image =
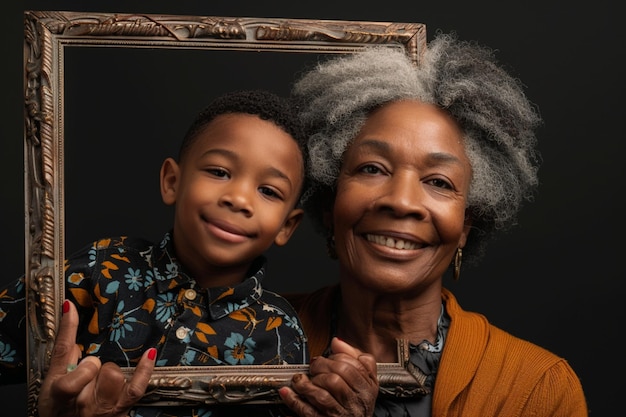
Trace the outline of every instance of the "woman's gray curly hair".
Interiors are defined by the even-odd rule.
[[[294,85],[293,94],[300,103],[300,113],[309,135],[307,150],[309,161],[309,188],[303,197],[302,202],[318,232],[329,234],[322,222],[323,212],[330,209],[344,152],[363,125],[369,113],[387,102],[405,99],[412,99],[434,104],[448,111],[463,130],[465,148],[472,167],[472,176],[467,206],[472,219],[472,229],[464,250],[464,260],[475,261],[483,256],[487,239],[497,230],[504,230],[514,225],[523,201],[531,199],[538,183],[539,156],[534,131],[541,121],[538,112],[525,95],[522,84],[503,69],[496,61],[493,50],[471,42],[457,40],[456,34],[439,34],[429,43],[419,67],[412,63],[403,49],[373,46],[354,54],[336,57],[318,65],[299,79]]]

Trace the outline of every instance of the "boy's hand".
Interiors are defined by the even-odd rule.
[[[38,397],[38,412],[40,417],[125,417],[130,409],[144,394],[154,367],[156,352],[154,348],[148,349],[140,360],[130,381],[126,380],[119,367],[113,363],[102,364],[98,358],[90,355],[79,362],[80,351],[75,342],[78,325],[78,316],[75,306],[67,300],[63,305],[63,314],[51,358],[49,369],[43,382]]]

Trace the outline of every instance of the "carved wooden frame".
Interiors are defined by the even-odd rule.
[[[113,46],[125,48],[179,48],[208,50],[277,51],[307,53],[350,53],[372,44],[403,47],[417,65],[426,44],[426,26],[420,23],[406,23],[268,18],[191,16],[43,11],[25,11],[24,16],[25,31],[24,58],[25,128],[24,133],[25,181],[25,225],[28,340],[28,403],[29,415],[37,415],[36,398],[48,366],[57,329],[64,289],[63,278],[64,242],[64,47],[69,46]],[[293,374],[308,371],[308,365],[259,366],[161,367],[155,370],[143,402],[153,406],[198,403],[263,403],[280,402],[276,389],[288,384]],[[422,383],[409,368],[407,345],[403,340],[398,342],[398,363],[378,363],[379,382],[383,394],[399,396],[412,395],[421,390]],[[125,368],[124,372],[131,373],[133,368]]]

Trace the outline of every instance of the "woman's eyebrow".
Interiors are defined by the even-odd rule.
[[[375,139],[365,139],[361,141],[352,145],[356,151],[370,148],[373,150],[380,152],[390,152],[391,150],[390,146],[387,142]],[[433,152],[428,154],[428,158],[434,162],[432,163],[451,163],[461,165],[463,164],[463,161],[457,156],[451,153],[445,152]]]

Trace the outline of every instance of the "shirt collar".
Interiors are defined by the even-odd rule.
[[[262,281],[265,274],[267,259],[262,255],[253,261],[249,273],[251,274],[239,284],[232,287],[222,287],[210,288],[203,292],[201,299],[206,305],[213,320],[226,316],[234,311],[242,309],[252,304],[262,296]],[[192,288],[196,286],[195,280],[186,273],[183,266],[176,260],[171,231],[166,233],[161,242],[153,247],[152,254],[152,264],[159,293],[163,293],[182,286]]]

